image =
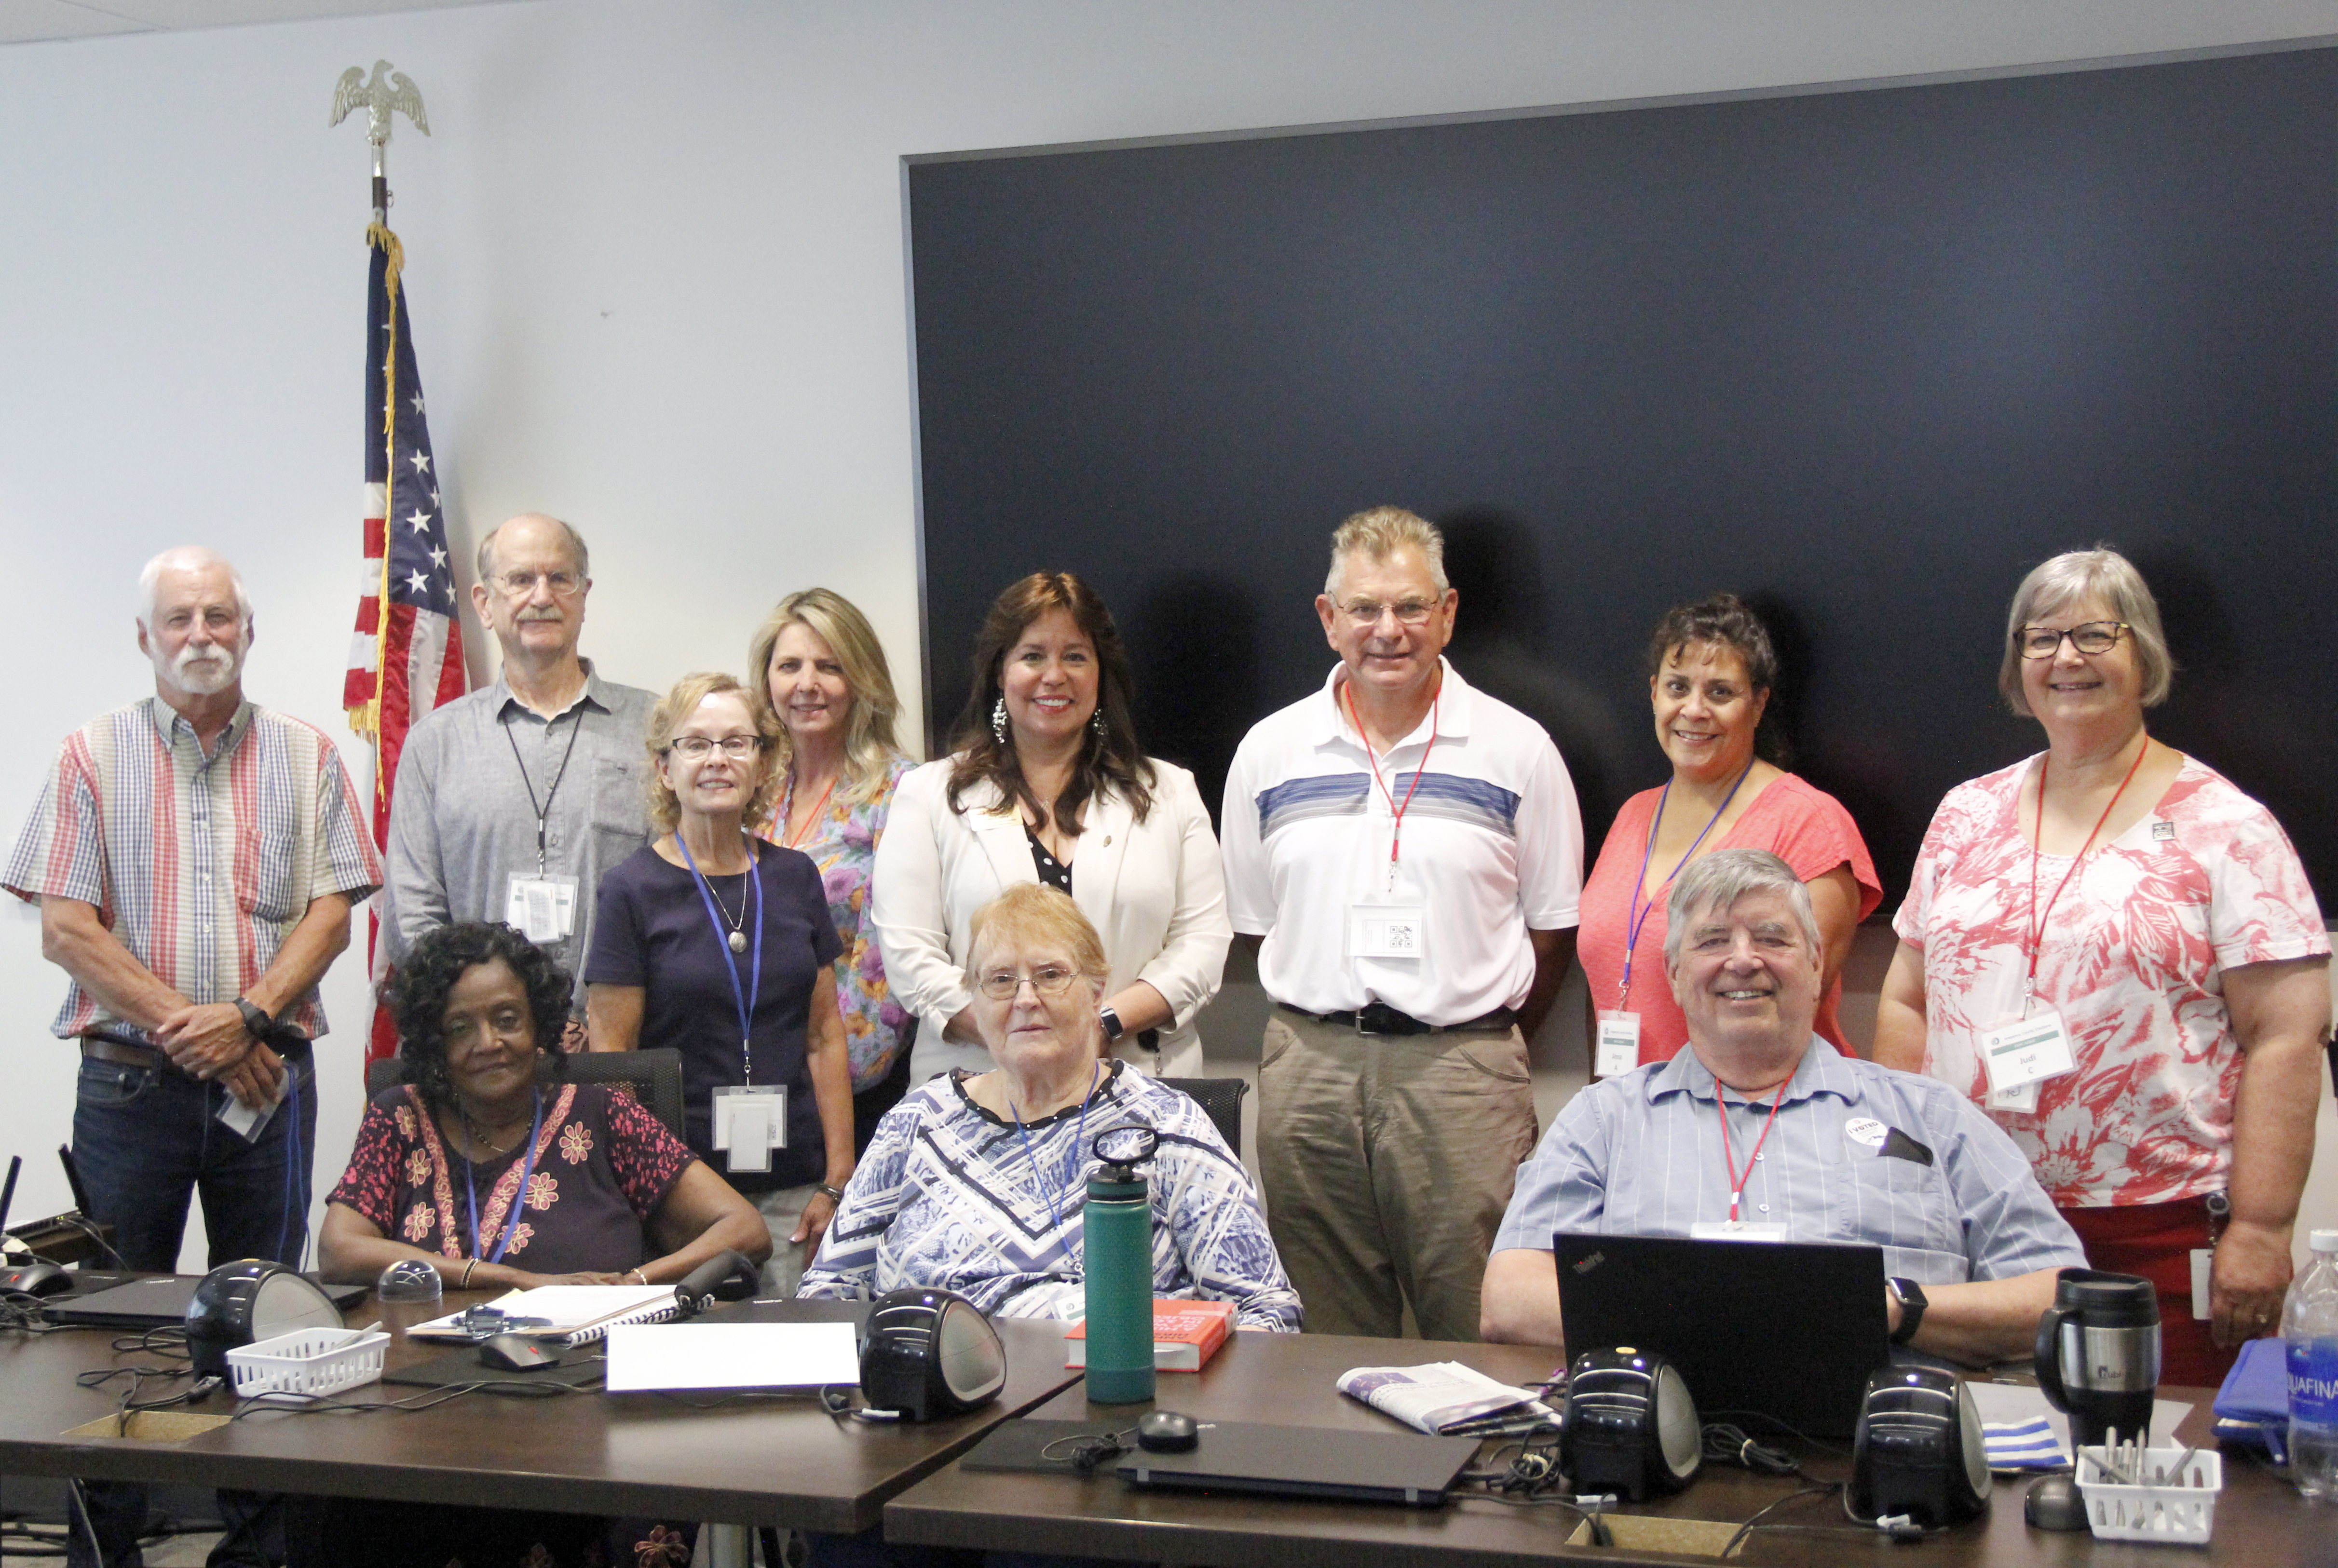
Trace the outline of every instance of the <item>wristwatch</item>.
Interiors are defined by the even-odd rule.
[[[274,1021],[266,1011],[246,998],[238,996],[233,1003],[242,1017],[247,1033],[255,1040],[264,1041],[274,1026]]]
[[[1901,1346],[1909,1343],[1915,1336],[1929,1304],[1925,1293],[1916,1281],[1901,1278],[1891,1278],[1887,1280],[1887,1286],[1901,1305],[1901,1316],[1898,1328],[1890,1336],[1891,1343]]]
[[[1100,1008],[1099,1018],[1105,1037],[1107,1043],[1118,1042],[1125,1034],[1125,1027],[1115,1009],[1108,1005]]]

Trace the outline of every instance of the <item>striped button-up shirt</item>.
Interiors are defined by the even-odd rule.
[[[1728,1220],[1731,1194],[1721,1117],[1728,1116],[1728,1152],[1744,1178],[1738,1219],[1784,1227],[1786,1240],[1871,1244],[1884,1249],[1887,1274],[1930,1285],[2007,1278],[2048,1268],[2086,1266],[2085,1252],[2009,1137],[1960,1093],[1933,1080],[1842,1056],[1813,1036],[1763,1135],[1773,1097],[1723,1091],[1693,1049],[1577,1093],[1525,1165],[1494,1248],[1550,1250],[1557,1231],[1685,1237],[1694,1224]]]
[[[158,698],[148,698],[104,714],[65,739],[0,882],[28,902],[54,895],[92,904],[118,941],[158,979],[197,1004],[232,1001],[260,979],[314,898],[338,893],[359,901],[381,882],[380,864],[353,787],[330,740],[307,723],[243,701],[207,758],[190,722]],[[95,1025],[124,1027],[75,981],[52,1030],[68,1038]],[[318,993],[313,987],[282,1012],[280,1022],[311,1039],[327,1032]]]

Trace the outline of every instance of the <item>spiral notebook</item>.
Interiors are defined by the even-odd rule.
[[[612,1327],[666,1322],[682,1314],[677,1289],[669,1286],[549,1286],[508,1293],[485,1305],[516,1322],[482,1330],[458,1312],[415,1326],[408,1331],[409,1338],[465,1341],[509,1331],[573,1348],[604,1338]]]

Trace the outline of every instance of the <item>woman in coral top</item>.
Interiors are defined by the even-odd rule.
[[[2029,573],[2013,599],[1999,683],[2007,702],[2045,730],[2047,751],[1952,789],[1929,828],[1895,929],[1902,938],[1881,1000],[1875,1060],[1938,1077],[1979,1099],[2023,1151],[2098,1268],[2153,1279],[2161,1298],[2164,1382],[2217,1386],[2245,1340],[2274,1328],[2291,1272],[2291,1234],[2312,1153],[2322,1037],[2329,1024],[2328,937],[2301,862],[2275,819],[2217,773],[2147,735],[2144,710],[2166,699],[2173,669],[2155,602],[2134,566],[2103,548],[2056,556]],[[2209,1270],[2205,1318],[2195,1316],[2194,1252]]]
[[[1735,595],[1724,593],[1665,612],[1652,639],[1648,660],[1655,733],[1674,769],[1668,783],[1627,799],[1610,829],[1583,893],[1578,949],[1595,1011],[1595,1070],[1603,1077],[1672,1058],[1686,1042],[1686,1024],[1665,975],[1665,899],[1672,880],[1692,860],[1724,848],[1761,848],[1780,855],[1808,886],[1823,939],[1823,991],[1815,1032],[1848,1054],[1838,1020],[1840,974],[1857,924],[1881,903],[1880,884],[1863,838],[1838,800],[1758,754],[1774,749],[1761,724],[1776,676],[1776,657],[1761,621]]]

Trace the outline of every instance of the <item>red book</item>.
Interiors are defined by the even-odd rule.
[[[1154,1367],[1161,1371],[1198,1371],[1223,1344],[1233,1326],[1236,1309],[1232,1303],[1219,1300],[1187,1300],[1154,1298]],[[1085,1320],[1070,1328],[1066,1338],[1068,1367],[1078,1368],[1086,1367]]]

